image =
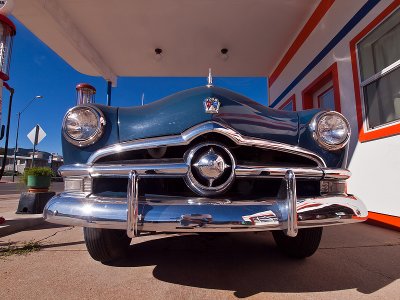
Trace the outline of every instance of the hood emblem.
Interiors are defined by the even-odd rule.
[[[204,108],[206,113],[214,114],[218,113],[220,106],[220,101],[216,98],[213,97],[209,97],[205,99],[203,103],[204,104]]]

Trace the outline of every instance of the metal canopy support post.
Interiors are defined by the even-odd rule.
[[[112,83],[111,81],[107,81],[107,106],[111,106],[111,102],[112,90]]]

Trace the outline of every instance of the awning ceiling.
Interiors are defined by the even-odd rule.
[[[13,15],[46,44],[78,71],[89,75],[100,76],[113,81],[119,76],[206,76],[209,67],[213,68],[213,74],[220,76],[268,76],[273,70],[286,50],[318,4],[319,0],[154,0],[114,0],[15,0],[16,4]],[[162,48],[161,60],[156,57],[155,48]],[[221,48],[228,48],[228,57],[221,54]]]

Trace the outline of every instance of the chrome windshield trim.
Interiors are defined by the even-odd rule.
[[[214,121],[209,121],[195,126],[188,129],[179,135],[165,136],[152,138],[140,139],[111,145],[96,151],[89,157],[87,163],[91,164],[97,161],[101,158],[116,153],[142,149],[156,148],[160,147],[177,146],[187,145],[198,136],[208,133],[213,132],[221,134],[229,138],[239,145],[256,147],[266,149],[275,150],[298,155],[309,158],[317,163],[319,167],[326,167],[325,161],[318,155],[310,151],[300,147],[277,142],[244,136],[231,128]]]

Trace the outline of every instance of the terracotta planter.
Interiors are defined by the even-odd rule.
[[[47,192],[50,186],[51,177],[47,176],[40,176],[32,175],[28,175],[27,179],[27,183],[28,191],[37,192]]]

